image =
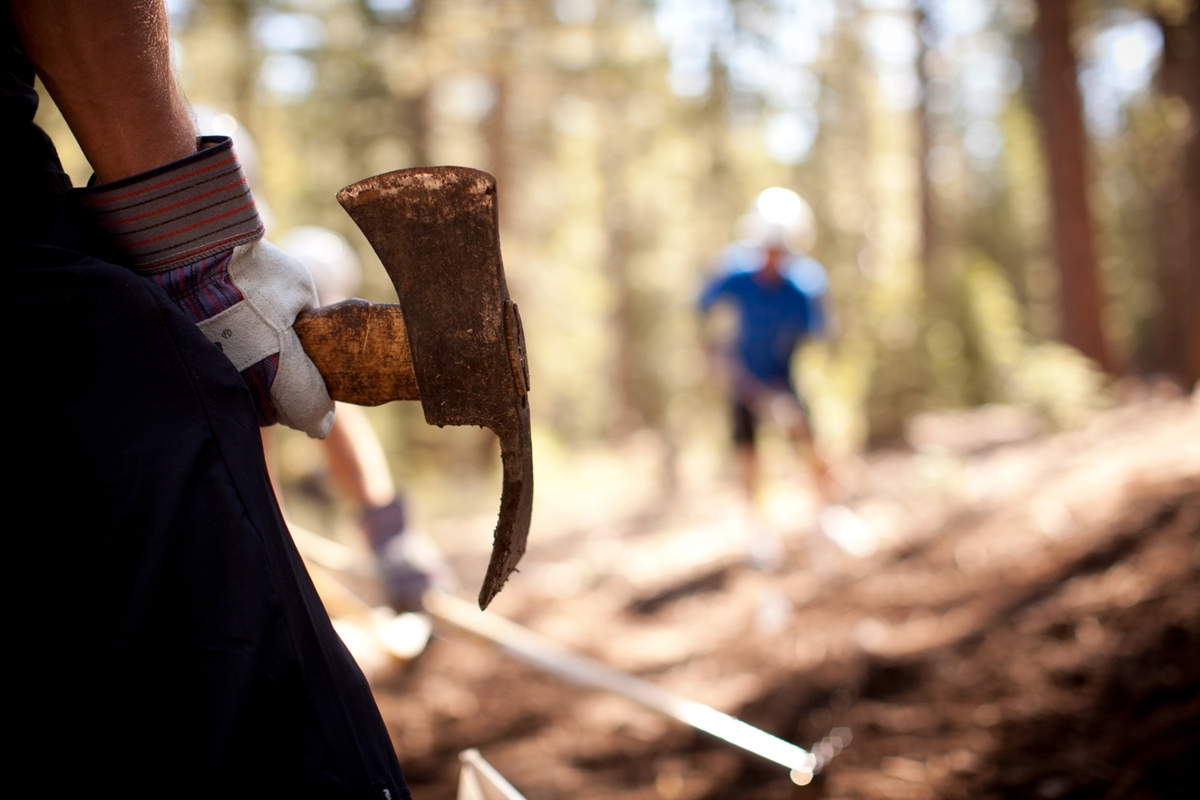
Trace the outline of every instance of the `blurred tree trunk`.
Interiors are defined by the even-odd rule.
[[[230,40],[229,55],[222,65],[221,73],[207,76],[210,85],[218,89],[217,95],[205,101],[215,104],[222,112],[232,115],[242,126],[256,137],[260,135],[258,110],[262,109],[255,92],[261,56],[259,49],[251,34],[251,24],[255,7],[249,0],[207,0],[199,13],[211,17],[221,26],[223,35]]]
[[[628,215],[625,175],[634,156],[634,142],[624,129],[624,98],[628,90],[629,77],[617,59],[607,56],[593,73],[593,93],[601,122],[602,140],[598,154],[602,186],[602,222],[605,246],[604,269],[612,296],[609,323],[612,339],[611,377],[614,407],[610,414],[609,437],[620,440],[653,423],[648,395],[654,391],[649,382],[650,344],[638,313],[639,295],[631,271],[631,261],[637,249],[637,243],[626,223]],[[605,52],[611,53],[619,31],[608,6],[594,27]]]
[[[1113,368],[1103,331],[1101,294],[1093,241],[1092,220],[1087,203],[1087,142],[1083,126],[1081,99],[1076,76],[1076,64],[1071,41],[1070,0],[1037,0],[1038,15],[1035,30],[1041,53],[1039,63],[1040,116],[1049,175],[1055,256],[1060,272],[1061,336],[1065,340],[1110,373]]]
[[[635,248],[630,232],[623,227],[624,175],[630,160],[627,137],[622,136],[619,106],[613,97],[602,97],[596,105],[602,120],[603,142],[598,153],[603,192],[603,226],[605,246],[604,270],[612,295],[609,323],[612,339],[611,377],[614,407],[610,415],[609,437],[620,440],[639,430],[646,422],[638,386],[642,364],[639,356],[644,345],[638,325],[635,290],[630,272],[630,264]]]
[[[920,88],[920,99],[916,109],[918,133],[918,162],[920,203],[921,254],[926,300],[934,293],[937,276],[936,262],[938,246],[934,192],[928,171],[929,154],[933,144],[933,135],[929,109],[929,82],[927,58],[930,49],[929,42],[932,36],[931,25],[925,10],[928,0],[920,0],[915,5],[917,35],[919,47],[916,62],[916,71]]]
[[[499,211],[502,218],[505,212],[504,200],[510,190],[511,164],[508,130],[508,120],[510,91],[506,57],[502,57],[493,65],[491,76],[495,93],[494,103],[483,121],[483,134],[486,144],[487,158],[487,169],[496,180],[499,204]]]
[[[492,34],[492,49],[487,70],[491,81],[494,94],[492,105],[482,121],[481,131],[486,147],[486,168],[496,179],[501,227],[505,226],[506,198],[512,196],[514,169],[511,102],[514,82],[517,80],[514,59],[520,28],[531,21],[522,15],[505,24],[498,24]]]
[[[1189,112],[1189,121],[1166,158],[1162,177],[1157,186],[1155,220],[1158,262],[1157,281],[1159,304],[1154,321],[1151,369],[1173,375],[1189,388],[1200,378],[1200,9],[1194,9],[1181,24],[1172,24],[1161,17],[1157,19],[1163,34],[1163,48],[1158,79],[1162,94],[1181,97]]]
[[[402,137],[409,148],[412,167],[431,166],[433,162],[430,152],[430,115],[431,93],[429,80],[425,79],[418,90],[405,94],[393,94],[397,116],[403,130]],[[411,43],[428,39],[427,23],[430,11],[430,0],[414,0],[408,21],[393,30],[393,47],[399,48],[406,47]]]
[[[1189,388],[1200,380],[1200,7],[1194,5],[1186,23],[1187,38],[1190,43],[1187,74],[1190,78],[1187,96],[1189,105],[1191,136],[1187,152],[1187,190],[1190,208],[1190,256],[1188,272],[1190,287],[1188,292],[1190,316],[1185,333],[1185,358],[1184,380]]]
[[[259,60],[257,46],[250,33],[253,12],[247,0],[234,0],[229,5],[231,30],[235,40],[233,51],[235,55],[235,65],[232,71],[232,85],[233,107],[229,113],[250,131],[255,131],[258,120],[254,119],[254,112],[259,106],[255,97],[255,85],[258,73]]]
[[[411,152],[412,166],[430,166],[432,162],[429,152],[429,90],[426,86],[422,91],[410,96],[397,96],[398,114],[405,128],[405,137]]]
[[[729,113],[732,90],[728,67],[714,51],[709,58],[710,92],[706,102],[698,111],[694,123],[696,136],[704,141],[710,157],[708,169],[697,175],[698,205],[709,224],[717,224],[728,228],[729,221],[737,219],[749,210],[745,202],[743,177],[736,168],[737,158],[733,151]],[[767,186],[752,186],[754,196]]]
[[[612,203],[620,197],[613,180],[624,166],[619,158],[610,153],[604,160],[608,177],[605,194],[610,206],[605,224],[605,235],[607,250],[605,269],[613,295],[610,328],[614,335],[613,369],[614,399],[616,407],[611,418],[610,437],[620,440],[639,430],[646,422],[639,384],[642,370],[639,355],[644,345],[641,339],[637,316],[636,297],[630,274],[630,261],[635,248],[629,231],[622,229],[619,216],[613,213]]]

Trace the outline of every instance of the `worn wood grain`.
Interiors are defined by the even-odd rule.
[[[374,406],[395,400],[420,400],[420,395],[413,368],[406,327],[398,304],[377,304],[357,299],[351,299],[336,304],[301,313],[293,325],[304,349],[322,374],[331,397],[336,400],[357,405]]]

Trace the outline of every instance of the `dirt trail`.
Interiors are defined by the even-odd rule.
[[[476,746],[528,798],[920,798],[933,797],[1138,798],[1200,796],[1200,779],[1184,767],[1200,763],[1200,402],[1187,399],[1136,404],[1101,414],[1085,429],[966,454],[950,450],[875,455],[856,474],[857,497],[851,504],[881,535],[879,550],[867,559],[850,557],[812,530],[807,515],[781,527],[781,561],[774,571],[753,570],[744,554],[756,528],[720,511],[736,499],[720,486],[687,486],[669,507],[639,506],[570,515],[569,508],[548,511],[561,535],[534,536],[520,576],[505,589],[495,610],[566,644],[807,747],[838,725],[851,728],[854,740],[809,787],[795,787],[781,770],[615,697],[574,687],[459,635],[443,631],[416,663],[375,678],[376,695],[418,799],[453,798],[459,749]],[[469,576],[480,556],[464,552],[457,564]]]

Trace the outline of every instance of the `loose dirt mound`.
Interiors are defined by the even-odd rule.
[[[535,537],[522,572],[495,604],[499,612],[595,657],[808,747],[838,725],[852,729],[854,740],[810,786],[795,787],[782,769],[670,722],[621,699],[571,686],[460,635],[442,631],[418,662],[375,679],[376,694],[415,794],[423,800],[454,797],[458,750],[476,746],[528,798],[636,798],[939,797],[1132,798],[1200,796],[1200,710],[1200,405],[1183,399],[1109,411],[1083,430],[967,454],[947,450],[874,456],[860,469],[855,509],[881,535],[878,551],[868,558],[852,558],[812,531],[807,516],[782,531],[778,568],[752,569],[745,554],[773,541],[755,525],[720,512],[737,501],[725,488],[686,485],[672,505],[624,509],[594,524],[582,513],[564,535]],[[479,556],[467,554],[457,564],[467,575],[478,568]]]

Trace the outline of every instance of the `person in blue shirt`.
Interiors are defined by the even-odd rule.
[[[815,451],[806,411],[791,376],[790,363],[795,349],[807,339],[822,336],[827,325],[822,300],[828,282],[824,268],[811,257],[793,252],[786,242],[788,225],[754,214],[754,239],[728,245],[718,258],[719,274],[704,288],[698,305],[706,314],[721,302],[729,302],[738,311],[738,326],[728,351],[721,354],[728,367],[733,419],[733,435],[743,486],[751,502],[757,494],[759,468],[755,443],[757,427],[764,420],[771,420],[786,430],[810,467],[821,503],[828,503],[827,467]]]

